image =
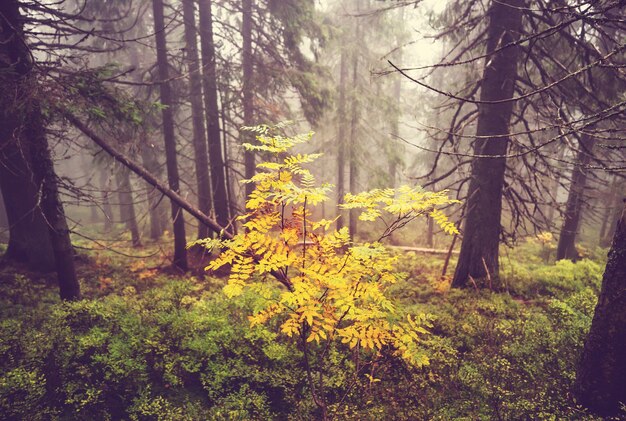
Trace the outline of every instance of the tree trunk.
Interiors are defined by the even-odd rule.
[[[617,227],[617,224],[620,218],[622,205],[621,200],[624,193],[624,180],[616,180],[616,184],[614,188],[613,197],[611,204],[610,213],[608,217],[607,226],[606,231],[600,242],[600,247],[609,247]]]
[[[0,188],[5,199],[4,203],[9,229],[9,240],[5,258],[26,264],[30,270],[49,271],[55,268],[54,256],[45,220],[38,205],[37,188],[33,180],[30,164],[30,150],[27,142],[22,142],[20,135],[26,117],[17,110],[23,107],[22,103],[29,94],[25,90],[30,89],[28,83],[31,79],[27,76],[31,70],[31,65],[28,59],[30,53],[21,40],[21,18],[16,0],[0,2]]]
[[[584,200],[584,193],[588,171],[585,167],[590,163],[591,155],[595,142],[595,138],[590,137],[585,133],[580,140],[576,167],[573,169],[570,189],[566,205],[564,220],[559,239],[556,256],[556,260],[567,259],[572,260],[576,260],[579,256],[575,246],[575,242],[578,229],[580,222]]]
[[[4,199],[2,195],[2,190],[0,187],[0,228],[3,232],[1,237],[4,239],[8,240],[8,230],[10,225],[9,224],[6,213]],[[1,166],[1,161],[0,164]]]
[[[109,195],[111,190],[110,185],[110,177],[106,170],[102,169],[100,173],[100,184],[102,205],[102,209],[104,216],[104,231],[107,232],[111,231],[113,223],[113,211],[109,199]]]
[[[166,158],[166,164],[169,187],[176,193],[180,193],[179,182],[179,176],[177,164],[177,156],[173,112],[172,108],[173,104],[169,82],[169,77],[164,18],[164,9],[163,0],[153,0],[154,27],[157,49],[157,64],[160,82],[160,91],[161,103],[165,106],[162,110],[163,130]],[[171,213],[173,222],[174,244],[174,256],[173,265],[184,272],[188,269],[187,257],[185,227],[183,215],[178,204],[172,200],[171,205]]]
[[[200,33],[202,53],[205,118],[207,127],[209,155],[209,162],[211,173],[211,185],[213,196],[213,203],[216,219],[221,226],[225,227],[229,226],[229,204],[226,181],[226,171],[222,149],[220,132],[218,98],[216,59],[213,35],[213,27],[212,4],[211,0],[199,0],[200,22]]]
[[[137,221],[133,197],[130,176],[130,172],[126,167],[122,167],[116,170],[116,177],[118,189],[118,196],[121,221],[125,223],[126,227],[131,233],[131,238],[133,247],[141,247],[141,241]]]
[[[254,83],[253,85],[254,70],[252,50],[252,0],[242,0],[242,59],[243,85],[242,89],[243,99],[243,114],[244,126],[250,126],[254,125]],[[255,156],[253,152],[245,150],[244,153],[244,170],[245,178],[249,179],[253,177],[255,173]],[[245,192],[246,198],[251,194],[254,189],[254,185],[248,182],[245,186]],[[252,143],[252,135],[248,132],[244,132],[242,139],[245,142]]]
[[[10,122],[17,123],[8,113],[14,105],[1,106],[3,110],[0,120],[0,185],[3,197],[8,198],[4,202],[9,228],[9,239],[7,251],[4,256],[6,259],[26,264],[29,269],[44,272],[53,270],[55,266],[54,254],[48,233],[48,229],[38,204],[37,187],[33,182],[31,169],[25,159],[29,154],[26,143],[19,146],[20,141],[14,137],[15,131],[21,129]],[[1,97],[7,98],[6,94]]]
[[[202,82],[199,65],[199,58],[197,44],[197,29],[195,17],[194,0],[183,0],[183,13],[185,40],[185,49],[189,75],[189,85],[192,120],[193,141],[198,202],[199,209],[206,214],[210,214],[211,208],[211,186],[209,178],[209,167],[203,110],[202,93]],[[209,228],[203,224],[198,224],[198,238],[205,238],[209,236]]]
[[[626,206],[623,209],[608,257],[600,294],[589,333],[586,339],[578,369],[574,390],[579,402],[596,414],[606,417],[619,414],[621,403],[626,401],[626,355],[624,351],[626,347]]]
[[[348,62],[346,52],[342,48],[340,60],[340,69],[339,92],[337,118],[338,116],[338,136],[337,143],[338,147],[337,154],[337,206],[342,205],[345,193],[345,147],[347,135],[346,120],[347,122],[346,109],[346,90],[348,75]],[[338,216],[336,224],[337,231],[344,227],[344,215],[340,207],[337,208]]]
[[[357,97],[358,93],[358,56],[356,51],[353,51],[352,58],[352,79],[351,83],[352,89],[351,102],[350,135],[349,183],[350,193],[355,194],[357,190],[358,174],[358,143],[357,139],[358,119],[359,114]],[[358,215],[359,211],[355,209],[349,209],[349,231],[351,239],[355,239],[357,232]],[[359,39],[360,26],[357,19],[355,33],[356,39]],[[359,9],[357,5],[357,14]]]
[[[78,299],[81,295],[74,267],[74,254],[62,205],[59,198],[57,180],[45,133],[45,127],[38,98],[37,80],[33,73],[32,55],[24,41],[23,21],[17,0],[4,0],[0,5],[0,146],[5,163],[10,158],[9,165],[16,165],[17,172],[4,173],[10,168],[1,164],[0,182],[6,202],[8,218],[15,218],[18,225],[13,230],[22,228],[22,224],[30,223],[25,232],[27,243],[21,244],[28,260],[39,260],[44,263],[49,262],[49,245],[53,253],[61,298],[68,300]],[[20,250],[7,250],[8,256]],[[37,252],[41,252],[42,256],[33,256]]]
[[[163,197],[161,193],[154,189],[149,189],[147,193],[150,221],[150,231],[149,235],[152,240],[159,240],[166,228],[166,211],[164,210],[161,202]],[[158,176],[161,172],[160,167],[154,147],[146,133],[142,131],[141,147],[140,151],[143,165],[149,172]]]
[[[466,219],[459,258],[452,284],[453,287],[465,287],[471,277],[475,280],[489,278],[492,282],[498,279],[499,267],[499,240],[501,225],[502,197],[506,164],[506,154],[509,141],[508,134],[513,105],[512,100],[517,70],[518,49],[516,45],[504,47],[518,39],[521,22],[523,0],[518,0],[492,1],[488,12],[489,20],[487,44],[487,61],[482,82],[480,99],[488,103],[480,103],[476,135],[483,138],[476,139],[474,150],[477,155],[484,155],[493,157],[474,158],[470,183],[468,191]]]
[[[57,277],[61,300],[76,300],[80,298],[80,288],[74,265],[74,250],[71,243],[70,234],[63,208],[59,195],[56,175],[47,140],[45,134],[45,126],[38,103],[32,103],[32,108],[27,114],[25,133],[25,137],[31,145],[32,155],[32,166],[34,178],[40,190],[40,203],[41,209],[48,226],[48,230],[54,254]]]
[[[607,230],[610,224],[610,218],[614,207],[616,203],[617,193],[616,189],[618,180],[617,181],[617,176],[613,176],[610,184],[608,188],[607,195],[610,199],[609,199],[608,203],[604,202],[602,197],[597,199],[597,204],[601,207],[605,207],[601,219],[601,226],[599,236],[599,240],[598,242],[601,247],[604,238],[606,238]]]

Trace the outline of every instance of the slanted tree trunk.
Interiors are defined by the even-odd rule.
[[[169,187],[176,193],[180,193],[175,133],[174,129],[173,104],[170,85],[168,81],[169,77],[165,31],[163,0],[153,0],[154,27],[157,49],[157,64],[160,82],[160,95],[161,103],[165,106],[162,110],[163,130],[166,158],[166,164]],[[174,255],[173,262],[174,266],[185,272],[188,268],[187,259],[186,240],[184,218],[179,206],[176,202],[171,201],[171,213],[173,222],[174,244]]]
[[[20,228],[24,228],[26,243],[21,243],[20,247],[34,247],[25,251],[27,261],[39,260],[47,264],[50,246],[53,253],[61,299],[72,300],[80,298],[80,290],[74,267],[74,254],[63,209],[58,192],[57,180],[45,133],[45,125],[38,98],[38,85],[33,73],[32,55],[24,41],[23,23],[18,0],[4,0],[0,5],[0,146],[4,161],[11,160],[9,165],[17,165],[17,173],[5,173],[8,168],[1,164],[0,182],[6,202],[11,204],[6,207],[10,222],[14,217]],[[39,250],[43,256],[32,256]],[[18,251],[8,250],[9,255]],[[9,185],[12,180],[18,183]],[[23,213],[16,215],[16,210]],[[31,224],[23,227],[23,223]]]
[[[209,153],[209,162],[211,174],[211,185],[213,196],[213,203],[216,219],[221,226],[227,227],[229,223],[229,201],[227,191],[225,159],[222,155],[222,149],[220,132],[217,81],[216,58],[213,36],[213,27],[212,4],[211,0],[199,0],[200,26],[200,34],[202,54],[204,98],[205,115]],[[223,151],[226,155],[226,147]],[[227,140],[224,135],[224,142]]]
[[[337,160],[337,206],[342,205],[345,193],[345,148],[347,140],[347,130],[346,99],[346,91],[348,75],[348,65],[347,54],[342,48],[340,59],[340,72],[339,87],[338,110],[337,115],[338,119]],[[342,209],[337,208],[338,218],[335,226],[339,231],[344,225],[343,214]]]
[[[609,253],[598,302],[596,306],[590,330],[587,336],[579,365],[574,389],[578,402],[600,416],[606,417],[620,414],[621,403],[626,402],[626,352],[626,283],[626,207],[622,206],[622,212]]]
[[[198,201],[198,208],[205,214],[209,215],[211,210],[211,186],[209,176],[209,167],[204,119],[202,95],[202,82],[199,65],[199,58],[197,44],[197,29],[195,17],[194,0],[183,0],[183,13],[185,40],[185,51],[189,74],[189,98],[191,106],[193,138],[196,180]],[[198,238],[205,238],[209,236],[209,228],[203,224],[198,224]]]
[[[243,83],[242,91],[243,99],[243,118],[245,127],[254,125],[254,97],[253,86],[254,68],[252,50],[252,8],[253,0],[242,0],[242,61]],[[245,150],[244,153],[244,172],[246,179],[252,178],[255,173],[255,156],[253,152]],[[245,192],[246,198],[251,194],[254,189],[254,185],[248,182],[245,186]],[[242,137],[244,142],[252,143],[251,140],[252,135],[248,132],[243,132],[245,133]]]
[[[480,103],[476,135],[482,137],[475,141],[474,152],[478,155],[487,155],[482,158],[474,158],[468,194],[466,219],[459,258],[452,284],[453,288],[467,286],[470,277],[476,280],[488,278],[496,281],[499,271],[499,241],[501,226],[502,197],[506,164],[506,154],[509,141],[508,132],[514,102],[508,101],[513,97],[519,49],[517,45],[506,46],[518,39],[521,22],[523,0],[518,0],[492,1],[488,12],[489,20],[487,37],[487,61],[482,82],[480,99],[487,102],[504,101],[495,103]]]
[[[572,175],[570,188],[567,201],[563,224],[559,238],[556,256],[556,260],[567,259],[572,260],[576,260],[579,256],[575,246],[576,235],[580,224],[582,209],[584,202],[584,193],[588,171],[585,167],[589,165],[591,159],[591,155],[596,139],[583,133],[579,143],[579,151],[577,155],[576,166],[573,170]]]
[[[116,178],[118,189],[118,196],[120,211],[120,220],[124,223],[131,234],[131,239],[133,247],[141,247],[141,241],[135,210],[130,177],[130,172],[125,166],[117,169],[116,174]]]

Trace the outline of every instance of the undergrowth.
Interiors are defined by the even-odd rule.
[[[280,337],[278,323],[250,327],[247,315],[259,308],[259,297],[247,292],[239,301],[228,300],[220,290],[226,280],[177,277],[160,272],[144,262],[102,252],[92,253],[81,268],[84,289],[90,298],[74,303],[59,303],[54,286],[45,280],[15,275],[13,268],[5,268],[0,276],[0,413],[3,419],[153,420],[258,419],[309,420],[318,415],[308,392],[299,349]],[[576,362],[592,316],[603,267],[598,261],[544,263],[535,259],[517,259],[530,251],[521,249],[502,261],[508,291],[449,290],[439,278],[442,260],[403,252],[397,267],[410,275],[391,290],[405,312],[428,312],[435,316],[432,333],[423,345],[431,364],[420,368],[411,367],[396,359],[384,360],[353,379],[359,353],[340,343],[331,350],[327,394],[345,397],[328,408],[335,419],[437,420],[514,419],[594,419],[577,407],[569,392],[574,379]]]

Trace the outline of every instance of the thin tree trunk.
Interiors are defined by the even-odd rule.
[[[358,179],[358,145],[357,136],[359,109],[358,100],[358,56],[356,51],[353,51],[352,58],[352,79],[351,84],[352,88],[351,105],[350,131],[349,170],[349,187],[352,194],[356,194]],[[350,237],[355,239],[357,232],[358,210],[354,209],[349,209],[349,229]],[[357,19],[355,33],[356,39],[359,39],[360,25]],[[357,12],[359,10],[357,6]]]
[[[585,167],[589,165],[591,159],[591,155],[596,139],[583,133],[579,143],[579,151],[577,155],[576,167],[573,169],[571,183],[567,201],[563,224],[559,238],[556,256],[556,260],[566,259],[575,260],[579,257],[578,253],[575,247],[575,242],[581,218],[584,201],[584,192],[586,184],[588,170]]]
[[[193,141],[198,202],[199,209],[206,214],[210,214],[211,208],[211,189],[205,127],[203,114],[204,108],[202,100],[202,80],[199,65],[199,58],[197,44],[197,30],[195,16],[194,0],[183,0],[183,14],[187,64],[189,72],[189,88],[192,119]],[[203,224],[198,225],[198,238],[205,238],[209,236],[209,228]]]
[[[509,140],[508,134],[513,105],[512,101],[496,103],[480,103],[476,135],[482,138],[476,139],[474,150],[477,155],[485,155],[494,157],[474,158],[470,183],[468,193],[466,218],[459,259],[452,283],[452,287],[466,287],[470,278],[476,280],[490,278],[492,282],[497,280],[499,272],[499,239],[501,228],[502,197],[506,164],[505,155],[507,151]],[[523,0],[518,0],[492,1],[488,12],[489,20],[487,47],[487,61],[481,87],[481,101],[506,101],[513,97],[515,81],[517,73],[518,45],[504,47],[518,39],[521,22]]]
[[[169,187],[176,193],[180,193],[175,133],[174,129],[173,104],[170,86],[168,81],[169,77],[164,17],[164,9],[163,0],[153,0],[154,27],[157,49],[157,61],[160,84],[160,92],[161,102],[164,106],[162,110],[163,130],[166,158],[166,163]],[[178,204],[172,200],[171,205],[171,213],[173,222],[174,244],[174,256],[173,265],[184,272],[188,269],[187,257],[185,227],[183,215]]]
[[[222,129],[222,146],[224,154],[224,167],[225,181],[228,203],[229,220],[232,224],[230,228],[232,233],[237,233],[238,227],[236,221],[234,221],[234,216],[237,215],[237,208],[236,197],[231,180],[232,180],[232,172],[230,166],[230,157],[231,153],[229,149],[228,136],[228,127],[227,122],[229,113],[226,104],[229,104],[229,92],[226,87],[222,91],[221,103],[222,115],[221,113]],[[228,87],[228,82],[224,84]]]
[[[396,100],[394,114],[391,120],[391,138],[389,142],[390,147],[388,149],[390,187],[397,188],[399,177],[399,172],[398,168],[403,161],[402,156],[402,146],[398,141],[397,137],[400,136],[399,124],[402,113],[401,104],[402,84],[403,76],[395,73],[393,83],[393,95]],[[400,67],[402,66],[402,49],[398,49],[395,60],[395,64]],[[404,22],[404,8],[399,8],[399,22]],[[401,40],[398,39],[396,43],[401,44]]]
[[[212,4],[211,0],[199,0],[200,22],[200,35],[202,51],[203,77],[205,116],[207,128],[209,155],[209,161],[211,173],[211,184],[213,196],[213,206],[215,211],[216,219],[222,227],[226,227],[229,223],[229,199],[227,193],[225,159],[222,154],[222,148],[220,132],[220,118],[218,102],[218,96],[216,58],[213,36],[213,27]],[[224,155],[226,155],[226,150],[224,145]]]
[[[621,403],[626,402],[626,355],[624,351],[626,347],[626,207],[622,206],[622,212],[609,254],[600,292],[590,330],[586,339],[578,369],[574,390],[579,403],[601,416],[606,417],[620,414]]]
[[[163,208],[162,201],[162,194],[154,189],[149,189],[147,193],[150,221],[150,231],[149,235],[152,240],[159,240],[166,228],[166,213]],[[158,161],[156,152],[148,137],[146,135],[145,131],[141,131],[142,136],[140,153],[144,167],[151,173],[158,176],[161,172],[160,166]]]
[[[601,227],[599,235],[599,245],[601,245],[606,235],[607,230],[610,224],[609,222],[616,200],[617,193],[616,189],[617,183],[617,177],[613,176],[610,184],[608,190],[608,195],[611,199],[606,203],[601,203],[604,201],[600,199],[597,200],[599,206],[604,206],[605,209],[601,218]]]
[[[110,203],[109,199],[109,195],[111,190],[110,185],[110,176],[103,168],[100,173],[100,184],[102,205],[102,209],[104,216],[104,231],[107,232],[111,231],[113,223],[113,212]]]
[[[338,120],[338,136],[337,143],[338,147],[337,156],[337,206],[342,205],[345,192],[345,149],[347,138],[347,130],[346,123],[347,119],[346,112],[346,91],[348,75],[348,65],[347,54],[343,48],[341,52],[340,63],[339,96],[338,101],[338,110],[337,114]],[[342,210],[337,207],[338,217],[336,224],[337,231],[344,227],[344,218]]]
[[[141,245],[140,235],[137,222],[129,170],[123,166],[116,171],[116,176],[118,188],[118,193],[121,221],[125,223],[126,227],[131,233],[131,239],[133,247],[140,247]]]
[[[242,89],[243,101],[243,118],[245,127],[254,125],[254,83],[253,85],[254,70],[252,50],[252,8],[253,0],[242,0],[242,59],[243,85]],[[244,153],[244,172],[246,179],[252,178],[255,173],[255,157],[254,152],[245,150]],[[252,183],[245,184],[245,192],[246,198],[250,195],[254,188]],[[251,140],[252,135],[248,132],[243,132],[242,138],[244,142],[252,143]]]
[[[624,194],[624,181],[622,180],[618,185],[617,190],[615,194],[615,200],[613,201],[612,208],[611,216],[609,218],[609,223],[606,234],[602,241],[600,245],[603,247],[609,247],[612,239],[617,228],[617,224],[620,218],[621,210],[622,198]]]

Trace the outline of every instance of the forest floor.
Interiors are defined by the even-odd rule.
[[[63,419],[200,420],[212,419],[305,420],[319,418],[318,409],[310,396],[300,350],[290,339],[280,334],[277,322],[251,328],[248,319],[260,297],[248,293],[238,299],[229,299],[221,292],[227,278],[204,273],[205,258],[194,257],[194,270],[184,275],[171,271],[165,241],[133,249],[124,246],[124,240],[114,245],[115,252],[87,240],[79,241],[78,268],[84,300],[65,304],[58,299],[53,278],[5,265],[0,271],[0,418],[15,420]],[[450,290],[449,279],[440,277],[444,257],[400,251],[398,270],[409,275],[389,291],[404,312],[433,314],[433,325],[422,345],[430,364],[414,369],[392,358],[382,358],[366,374],[354,375],[354,363],[361,356],[339,343],[328,354],[324,371],[329,412],[333,419],[442,420],[595,419],[577,407],[569,391],[575,378],[576,362],[591,321],[604,266],[602,249],[576,263],[546,261],[551,248],[533,239],[503,254],[501,291],[484,289]]]

